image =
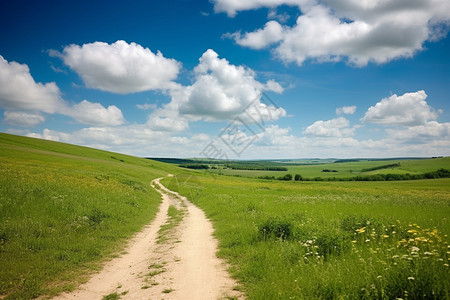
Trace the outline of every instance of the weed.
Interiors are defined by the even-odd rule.
[[[120,299],[120,295],[118,294],[116,293],[118,292],[114,292],[114,293],[109,294],[102,297],[103,300],[116,300]]]
[[[293,230],[293,226],[290,222],[277,218],[271,217],[258,226],[258,230],[263,239],[272,238],[278,238],[284,240],[290,238]]]

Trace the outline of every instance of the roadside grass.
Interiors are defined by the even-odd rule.
[[[154,217],[161,199],[161,195],[149,187],[150,181],[173,171],[171,166],[144,159],[82,147],[4,134],[0,134],[0,294],[7,299],[29,299],[44,295],[54,295],[62,291],[72,290],[80,283],[88,279],[86,275],[99,268],[102,261],[111,258],[122,250],[127,240]]]
[[[172,205],[170,205],[168,209],[168,218],[166,223],[162,225],[158,231],[159,236],[158,234],[157,243],[159,244],[163,243],[169,240],[170,238],[170,234],[171,230],[177,226],[182,220],[184,216],[184,211],[183,209],[179,209]]]
[[[449,249],[450,179],[385,182],[284,182],[203,174],[186,172],[174,178],[163,179],[163,183],[170,189],[179,192],[204,210],[214,224],[215,234],[219,241],[220,256],[228,260],[232,274],[237,278],[249,299],[423,299],[448,299],[450,295]]]

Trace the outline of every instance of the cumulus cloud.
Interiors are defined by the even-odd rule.
[[[354,105],[352,106],[344,106],[336,109],[336,113],[337,115],[346,114],[350,114],[350,115],[355,113],[357,107]]]
[[[325,121],[320,120],[315,122],[311,125],[306,128],[302,133],[309,136],[322,137],[349,137],[353,135],[355,130],[355,127],[350,127],[350,121],[343,117],[337,118]]]
[[[80,123],[84,124],[95,125],[120,125],[125,122],[124,118],[120,109],[114,105],[110,106],[107,108],[103,107],[100,103],[93,103],[86,100],[81,101],[83,102],[76,104],[71,107],[64,110],[64,114],[70,116]]]
[[[173,100],[162,110],[167,112],[164,116],[161,110],[157,112],[161,117],[180,116],[194,120],[203,119],[207,121],[211,121],[228,120],[233,119],[244,114],[247,109],[256,113],[263,118],[270,116],[275,120],[285,115],[285,110],[270,103],[261,102],[262,91],[273,91],[279,93],[283,91],[281,85],[274,80],[270,80],[264,84],[255,79],[256,75],[254,71],[243,66],[238,66],[230,64],[226,59],[220,58],[216,52],[210,49],[203,54],[194,70],[195,80],[193,84],[189,86],[183,86],[179,85],[171,89],[170,94]]]
[[[148,117],[147,124],[150,129],[157,131],[174,132],[180,132],[187,129],[189,126],[188,120],[178,116],[174,115],[166,115],[164,110],[159,116],[158,113],[152,114]]]
[[[124,120],[121,110],[115,106],[111,106],[104,108],[100,103],[92,103],[86,100],[72,106],[61,98],[61,93],[57,85],[53,82],[44,84],[35,82],[27,65],[14,62],[7,62],[4,58],[0,56],[0,107],[6,109],[4,116],[4,121],[10,125],[27,127],[36,125],[45,121],[45,117],[40,113],[56,114],[60,114],[72,117],[77,121],[84,124],[97,125],[118,125],[123,124]]]
[[[409,127],[405,129],[387,129],[386,131],[389,137],[393,139],[402,143],[415,144],[422,144],[431,142],[444,141],[450,141],[450,122],[440,123],[436,121],[431,121],[417,126]]]
[[[61,93],[57,85],[53,82],[43,84],[35,82],[27,65],[14,62],[9,62],[0,55],[0,107],[12,110],[26,110],[39,111],[49,113],[54,113],[61,109],[65,104],[61,97]]]
[[[278,1],[264,0],[244,1],[215,0],[215,10],[227,12],[229,16],[234,16],[237,11],[266,7],[272,8],[282,4],[298,6],[302,13],[297,19],[296,24],[290,27],[281,25],[276,21],[270,21],[261,29],[246,33],[242,37],[239,33],[231,34],[238,44],[255,49],[260,49],[277,43],[273,51],[277,57],[286,62],[295,62],[299,65],[303,64],[305,60],[310,59],[320,62],[344,60],[351,64],[358,66],[365,66],[370,62],[385,63],[394,59],[413,56],[416,52],[422,50],[422,46],[425,41],[433,41],[446,35],[450,18],[450,2],[446,0],[432,0],[416,1],[404,0],[358,1],[331,0],[325,1]]]
[[[264,28],[257,30],[253,32],[246,32],[242,37],[240,33],[235,33],[228,36],[234,38],[239,45],[248,47],[254,49],[261,49],[266,47],[271,44],[279,42],[283,38],[283,34],[284,28],[276,21],[270,21],[265,24]]]
[[[63,52],[57,55],[63,59],[64,63],[80,75],[87,87],[115,93],[124,94],[159,89],[166,89],[171,82],[177,78],[181,65],[180,63],[173,59],[165,58],[161,52],[154,53],[149,49],[135,43],[128,43],[120,40],[114,43],[109,44],[102,42],[96,42],[82,45],[81,47],[77,45],[71,45],[64,48]]]
[[[406,93],[400,96],[394,95],[383,99],[374,106],[370,107],[361,120],[363,122],[380,124],[394,126],[414,126],[426,124],[429,120],[433,120],[437,119],[438,115],[426,102],[427,94],[422,90],[411,93]]]
[[[4,114],[4,122],[11,125],[16,126],[27,127],[31,127],[36,125],[45,121],[45,117],[40,114],[36,113],[31,113],[20,111],[5,111]]]

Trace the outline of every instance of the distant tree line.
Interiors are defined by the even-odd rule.
[[[365,172],[373,171],[377,170],[390,168],[399,167],[400,167],[400,163],[396,163],[394,164],[390,164],[378,166],[370,168],[363,169],[360,171]]]
[[[266,165],[262,165],[248,164],[238,163],[240,164],[226,164],[225,167],[236,170],[248,170],[267,171],[288,171],[288,168],[284,167]]]
[[[192,169],[208,169],[210,168],[209,165],[203,164],[183,164],[179,165],[180,167]]]

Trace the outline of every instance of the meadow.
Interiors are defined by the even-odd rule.
[[[242,290],[252,299],[448,299],[450,290],[449,254],[450,212],[450,179],[441,179],[389,182],[285,182],[213,175],[205,172],[186,172],[162,181],[171,189],[178,191],[204,210],[215,226],[217,237],[220,243],[220,256],[230,261],[232,274],[240,281]]]
[[[10,135],[0,134],[0,299],[30,299],[44,295],[49,296],[74,288],[100,267],[101,263],[120,254],[128,238],[153,218],[161,201],[160,194],[150,187],[150,180],[172,173],[176,175],[161,180],[165,186],[183,195],[204,210],[213,223],[220,250],[219,255],[228,261],[232,275],[239,280],[239,288],[251,299],[448,299],[450,288],[449,256],[450,212],[450,179],[440,179],[368,182],[310,181],[283,181],[218,175],[206,170],[190,170],[170,164],[77,146]],[[423,160],[400,161],[400,167],[372,169],[398,161],[368,161],[288,166],[288,172],[314,177],[318,172],[322,176],[334,176],[338,173],[362,172],[369,173],[411,172],[422,173],[449,167],[449,158]],[[171,208],[171,217],[179,220],[179,212]],[[323,168],[339,172],[322,172]]]
[[[166,176],[172,166],[149,160],[103,151],[59,143],[9,135],[0,133],[0,296],[9,299],[30,299],[44,294],[53,295],[63,290],[70,290],[87,279],[86,275],[99,268],[101,262],[114,256],[122,249],[127,239],[151,220],[156,213],[161,199],[160,195],[150,187],[150,181],[155,178]]]
[[[225,168],[210,169],[209,172],[215,174],[235,176],[251,177],[255,178],[269,176],[281,177],[287,174],[295,175],[299,174],[304,178],[309,178],[311,179],[319,177],[324,179],[331,178],[348,178],[358,176],[362,176],[380,174],[420,174],[435,171],[441,168],[450,169],[450,158],[436,158],[432,159],[384,160],[363,160],[340,163],[324,161],[322,164],[320,160],[309,163],[296,162],[294,163],[276,164],[279,166],[285,165],[287,171],[244,170]],[[373,170],[369,169],[391,165],[399,163],[399,166],[395,166]],[[324,172],[325,169],[332,172]]]

